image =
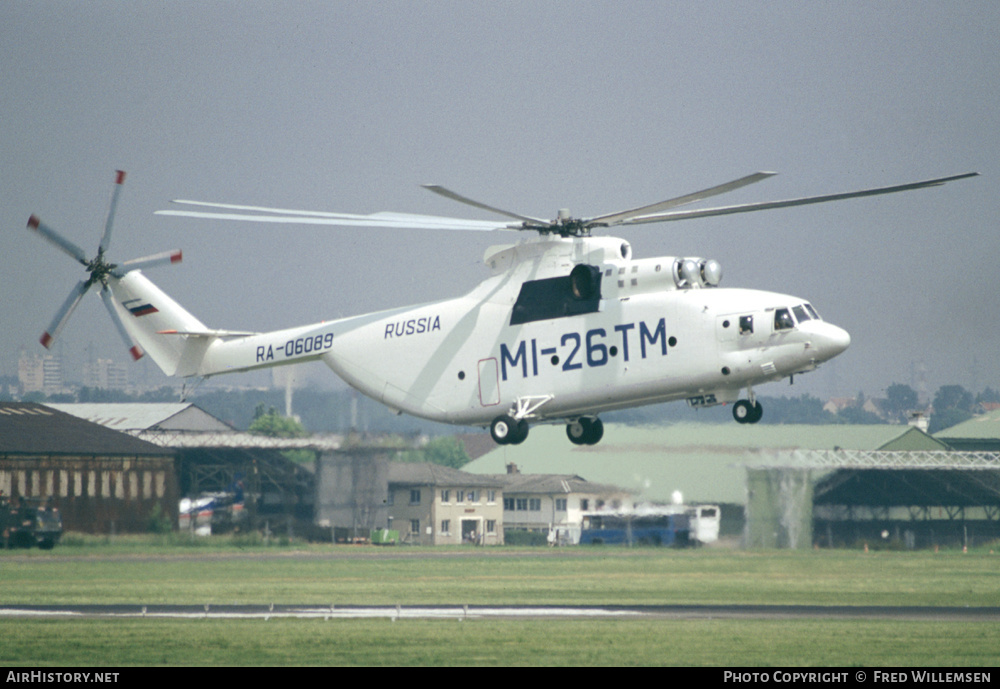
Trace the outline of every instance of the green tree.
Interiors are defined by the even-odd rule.
[[[886,411],[898,420],[905,420],[908,412],[917,408],[918,402],[918,394],[913,388],[904,384],[894,383],[886,389]]]
[[[960,385],[946,385],[940,387],[934,397],[933,404],[935,413],[939,413],[945,410],[952,409],[971,413],[973,404],[973,395]]]
[[[928,430],[932,434],[940,430],[962,423],[972,417],[973,401],[973,395],[960,385],[946,385],[940,387],[934,397],[933,406],[934,411],[931,417]]]
[[[399,460],[407,462],[428,462],[459,469],[471,460],[461,442],[453,436],[442,436],[431,440],[422,448],[406,451],[400,454]]]
[[[875,414],[863,409],[857,405],[851,407],[847,407],[839,411],[836,416],[838,421],[845,424],[853,424],[857,425],[872,424],[880,424],[884,421]]]
[[[249,433],[279,438],[297,438],[306,437],[311,435],[302,424],[294,418],[282,416],[272,407],[265,413],[261,403],[255,413],[255,417],[248,429]]]
[[[976,396],[976,403],[1000,403],[1000,392],[990,387],[986,387],[983,391]]]

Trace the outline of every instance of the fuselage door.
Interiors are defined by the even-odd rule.
[[[488,358],[478,361],[479,389],[479,393],[481,406],[493,406],[500,403],[499,379],[498,367],[496,358]]]

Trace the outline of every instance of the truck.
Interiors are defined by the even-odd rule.
[[[30,548],[34,546],[47,550],[52,549],[61,537],[63,529],[61,517],[58,510],[51,501],[40,498],[22,498],[13,500],[0,493],[0,534],[3,548]]]

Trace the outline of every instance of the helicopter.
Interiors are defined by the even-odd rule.
[[[118,170],[104,232],[94,258],[32,214],[27,226],[84,266],[88,275],[74,287],[39,341],[50,348],[86,291],[96,288],[134,360],[148,353],[167,376],[206,378],[221,374],[320,360],[351,386],[397,412],[450,424],[487,427],[498,445],[524,443],[533,424],[565,423],[568,440],[577,445],[594,445],[603,438],[602,412],[678,400],[696,408],[732,404],[733,419],[742,424],[756,424],[764,414],[755,387],[808,372],[845,351],[852,341],[846,330],[823,320],[808,299],[772,292],[721,286],[722,269],[717,261],[696,256],[637,258],[626,239],[592,234],[596,230],[782,208],[928,188],[978,175],[974,172],[906,184],[827,195],[690,210],[676,208],[760,182],[776,173],[758,172],[709,188],[642,207],[580,219],[561,209],[552,221],[515,213],[476,201],[438,185],[424,185],[430,192],[505,218],[491,221],[390,212],[347,214],[182,200],[172,202],[186,208],[156,211],[157,215],[246,222],[336,225],[383,228],[526,232],[528,240],[490,247],[483,257],[491,275],[463,296],[269,332],[209,328],[145,277],[143,269],[182,261],[179,249],[116,264],[108,259],[114,217],[125,174]]]

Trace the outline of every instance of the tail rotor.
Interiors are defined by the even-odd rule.
[[[119,333],[126,344],[132,357],[137,360],[143,356],[143,350],[129,333],[122,318],[108,282],[119,279],[132,271],[182,261],[182,254],[180,250],[165,252],[116,264],[108,261],[105,255],[110,247],[115,214],[126,172],[118,170],[116,178],[104,231],[95,257],[89,260],[84,250],[41,221],[37,216],[32,215],[27,224],[28,229],[32,230],[85,267],[88,277],[77,284],[59,309],[40,339],[40,344],[49,349],[66,324],[83,297],[91,287],[98,286],[101,297]]]

